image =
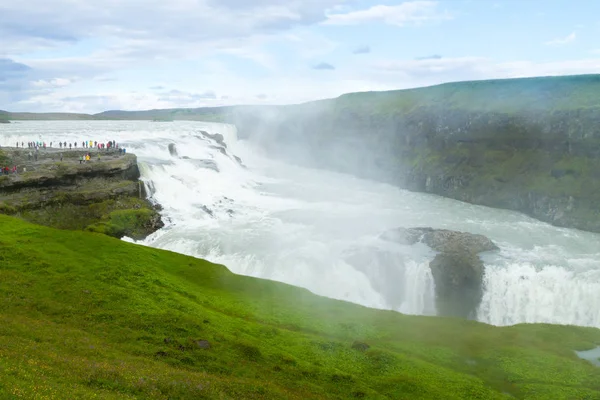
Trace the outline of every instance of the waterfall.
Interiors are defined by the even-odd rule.
[[[236,126],[213,123],[184,121],[162,124],[140,121],[28,121],[2,127],[0,146],[13,146],[15,142],[38,140],[51,141],[114,140],[138,156],[141,178],[152,201],[161,204],[166,227],[139,243],[204,258],[225,265],[235,273],[275,280],[303,287],[321,295],[383,309],[389,309],[411,314],[435,315],[434,285],[428,263],[436,255],[423,245],[404,246],[378,240],[381,232],[398,227],[428,226],[483,234],[496,242],[502,251],[485,258],[484,293],[477,317],[480,321],[496,325],[508,325],[526,322],[542,322],[600,327],[600,235],[554,227],[513,212],[477,206],[426,194],[409,192],[384,184],[363,180],[347,175],[292,165],[270,159],[250,143],[238,140]]]

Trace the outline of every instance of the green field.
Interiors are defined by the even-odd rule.
[[[55,399],[353,399],[600,399],[600,368],[576,357],[574,350],[586,350],[600,344],[600,329],[544,325],[522,325],[500,328],[465,320],[407,316],[388,311],[381,311],[314,295],[306,290],[271,281],[235,275],[222,266],[178,254],[126,243],[97,233],[54,230],[0,214],[0,399]]]

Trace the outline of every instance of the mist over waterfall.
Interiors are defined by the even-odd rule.
[[[484,255],[485,269],[483,299],[476,316],[481,321],[496,325],[507,325],[525,322],[542,322],[600,327],[600,235],[552,226],[513,212],[472,205],[427,194],[408,192],[389,185],[364,180],[348,175],[293,165],[268,157],[261,148],[246,140],[239,140],[235,126],[212,123],[188,122],[155,123],[142,121],[38,121],[12,123],[0,132],[0,146],[10,146],[19,141],[41,140],[48,141],[115,140],[138,156],[142,178],[153,201],[161,205],[166,226],[141,243],[222,263],[235,273],[275,280],[303,287],[317,294],[383,309],[391,309],[410,314],[435,315],[434,282],[428,265],[436,253],[423,244],[403,245],[383,240],[378,236],[387,230],[399,227],[434,227],[484,234],[495,242],[501,250]]]

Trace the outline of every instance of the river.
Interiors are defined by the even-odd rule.
[[[478,311],[478,320],[495,325],[509,325],[525,322],[540,322],[600,327],[600,234],[555,227],[515,212],[473,205],[432,195],[410,192],[385,184],[363,180],[348,175],[291,165],[267,157],[250,142],[238,140],[235,126],[200,122],[97,121],[25,121],[0,125],[0,146],[14,146],[17,141],[52,141],[115,140],[138,156],[142,177],[154,201],[162,205],[166,226],[140,244],[179,252],[223,264],[236,273],[279,281],[303,287],[321,295],[383,309],[391,309],[410,314],[435,315],[434,286],[428,263],[435,254],[423,245],[403,246],[378,239],[380,233],[396,227],[429,226],[484,234],[497,243],[501,251],[485,255],[484,297]],[[228,151],[222,154],[200,132],[223,134]],[[175,144],[179,156],[170,155],[169,143]],[[211,160],[219,171],[209,168],[204,160]],[[242,167],[231,155],[239,156],[244,163]]]

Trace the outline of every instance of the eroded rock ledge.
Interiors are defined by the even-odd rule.
[[[422,242],[438,252],[437,256],[429,263],[435,283],[436,303],[438,315],[468,318],[474,318],[482,297],[484,265],[478,254],[483,252],[498,250],[497,246],[489,239],[482,235],[441,229],[423,228],[398,228],[381,234],[382,239],[408,245]]]
[[[17,166],[18,170],[16,174],[0,175],[0,212],[22,218],[32,222],[63,229],[78,229],[98,232],[117,237],[128,236],[138,240],[161,228],[163,224],[157,209],[148,201],[143,183],[139,179],[140,175],[136,156],[132,154],[120,155],[115,151],[100,151],[92,150],[91,160],[80,164],[79,157],[90,149],[66,151],[57,149],[39,150],[37,160],[29,155],[31,149],[3,148],[0,159],[9,166]]]

